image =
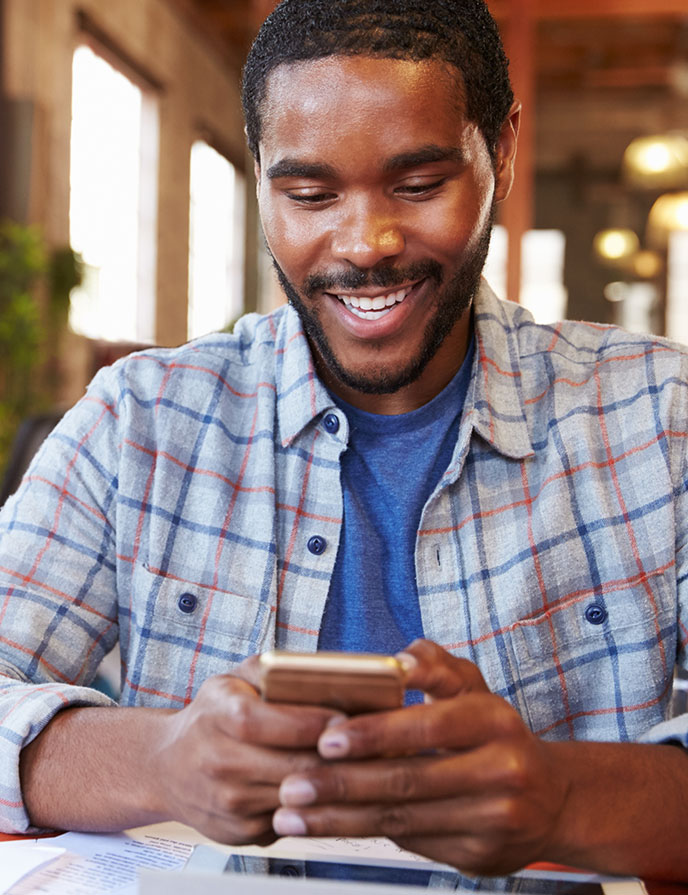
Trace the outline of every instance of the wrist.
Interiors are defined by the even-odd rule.
[[[571,741],[544,744],[551,758],[552,768],[563,777],[566,793],[558,819],[553,828],[543,860],[580,867],[599,872],[663,879],[686,879],[688,872],[688,854],[685,848],[685,806],[688,795],[688,757],[683,749],[668,745]]]

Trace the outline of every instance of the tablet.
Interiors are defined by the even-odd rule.
[[[459,892],[504,893],[514,892],[523,895],[648,895],[640,879],[605,877],[582,871],[559,869],[528,869],[507,877],[474,879],[463,876],[448,866],[433,863],[396,861],[390,863],[375,859],[360,859],[308,856],[299,859],[293,855],[283,857],[222,852],[213,846],[197,845],[188,862],[185,870],[211,872],[217,874],[255,874],[275,877],[356,883],[361,893],[375,895],[377,886],[398,886],[420,894],[424,890],[447,890]]]

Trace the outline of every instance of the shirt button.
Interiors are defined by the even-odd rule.
[[[313,554],[317,556],[321,555],[325,551],[327,544],[326,539],[321,536],[316,535],[311,537],[308,541],[307,546],[309,551]]]
[[[601,625],[606,621],[608,614],[604,607],[596,603],[592,603],[585,609],[585,617],[590,624],[597,625]]]
[[[179,597],[178,604],[178,608],[183,612],[188,614],[193,612],[197,605],[197,598],[193,593],[185,592]]]
[[[340,423],[339,419],[337,415],[333,413],[328,413],[324,419],[324,426],[327,431],[331,434],[336,434],[340,427]]]

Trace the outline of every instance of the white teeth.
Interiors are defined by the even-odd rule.
[[[348,310],[357,317],[364,319],[378,320],[390,313],[392,309],[386,308],[381,311],[366,311],[360,310],[352,306],[348,306]]]
[[[406,287],[395,292],[372,298],[367,296],[345,295],[338,295],[339,299],[344,302],[348,309],[357,316],[363,319],[379,319],[387,314],[394,305],[403,302],[413,287]]]

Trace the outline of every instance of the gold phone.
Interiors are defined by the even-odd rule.
[[[259,655],[261,696],[267,701],[322,705],[335,708],[350,714],[398,708],[404,703],[404,672],[401,663],[392,656],[363,653],[331,652],[301,653],[279,650],[275,650]]]

